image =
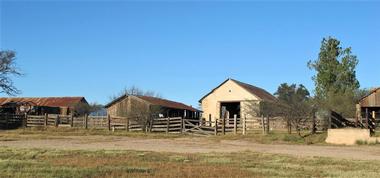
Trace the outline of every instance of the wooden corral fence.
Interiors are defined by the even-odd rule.
[[[139,122],[139,118],[132,118],[113,116],[89,116],[87,115],[75,117],[70,115],[60,115],[47,114],[43,115],[0,115],[0,128],[6,128],[29,127],[68,127],[90,129],[105,129],[111,131],[141,131],[152,132],[175,133],[186,133],[200,135],[214,135],[230,133],[237,134],[247,134],[251,132],[262,132],[265,134],[272,130],[286,130],[286,121],[280,118],[257,117],[253,118],[238,118],[235,114],[234,118],[211,120],[211,117],[207,120],[203,119],[184,119],[180,117],[168,118],[155,118],[146,124]]]
[[[128,131],[143,131],[154,132],[177,133],[181,133],[183,129],[183,120],[181,117],[167,118],[154,118],[151,123],[145,125],[139,122],[138,123],[139,118],[132,118],[113,116],[90,116],[86,115],[82,116],[62,115],[49,114],[41,115],[16,115],[4,114],[0,116],[0,128],[5,129],[23,127],[37,127],[41,128],[54,127],[68,127],[90,129],[107,129],[111,131],[121,130]]]
[[[25,124],[24,120],[25,116],[23,115],[5,114],[0,114],[0,128],[3,129],[10,129],[17,128],[23,126],[23,124]]]
[[[210,120],[201,119],[203,120],[199,120],[183,119],[184,127],[183,131],[187,133],[191,133],[199,135],[214,135],[230,133],[238,134],[242,134],[244,135],[251,131],[261,131],[264,133],[268,133],[270,129],[276,128],[277,129],[282,129],[286,128],[284,125],[284,121],[274,118],[274,119],[266,117],[258,118],[248,118],[244,117],[239,119],[235,114],[234,118],[220,119],[213,120],[209,119]]]
[[[175,133],[181,133],[183,129],[183,121],[182,117],[176,117],[170,118],[170,117],[168,118],[157,118],[153,119],[153,122],[152,122],[150,131],[153,132],[158,132]]]

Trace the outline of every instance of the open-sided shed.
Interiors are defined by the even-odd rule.
[[[192,107],[182,103],[165,99],[155,97],[147,96],[121,95],[123,96],[117,98],[105,106],[109,115],[115,116],[132,117],[136,117],[139,115],[155,115],[155,117],[172,117],[195,118],[199,118],[200,111]]]
[[[365,118],[367,123],[368,121],[370,125],[377,126],[380,121],[380,87],[370,91],[370,93],[363,97],[359,102],[357,106],[357,116],[360,121]]]

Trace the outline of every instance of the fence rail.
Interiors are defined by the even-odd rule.
[[[0,128],[34,127],[66,127],[90,129],[106,129],[112,131],[116,131],[120,130],[125,131],[144,131],[151,132],[174,133],[188,133],[200,135],[214,135],[230,133],[246,135],[250,132],[262,131],[265,134],[272,130],[287,129],[287,123],[284,119],[278,118],[257,117],[245,118],[247,117],[239,118],[235,115],[234,118],[209,120],[201,119],[190,119],[178,117],[168,118],[155,118],[149,121],[142,122],[139,118],[131,118],[115,116],[83,116],[59,115],[50,114],[40,115],[20,115],[0,114]],[[311,125],[311,123],[307,123],[304,125]]]

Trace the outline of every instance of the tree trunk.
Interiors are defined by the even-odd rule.
[[[292,126],[290,121],[288,118],[287,122],[288,134],[292,134]]]

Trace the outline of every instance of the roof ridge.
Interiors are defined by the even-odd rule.
[[[160,100],[165,101],[171,102],[184,105],[185,106],[187,106],[193,108],[193,107],[184,103],[180,102],[167,99],[163,98],[156,97],[152,96],[138,95],[137,97],[141,96],[142,97],[147,97]],[[195,107],[194,109],[196,109]]]

